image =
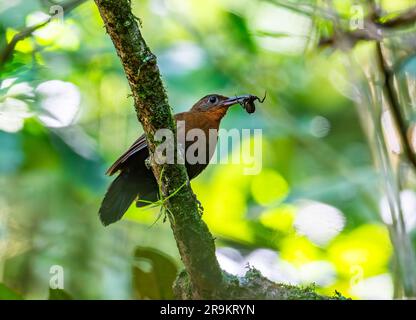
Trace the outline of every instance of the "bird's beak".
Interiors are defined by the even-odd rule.
[[[243,95],[231,97],[223,101],[222,104],[224,106],[230,106],[244,102],[247,99],[252,95],[246,94],[248,95]]]

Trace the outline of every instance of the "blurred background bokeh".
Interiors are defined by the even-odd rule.
[[[156,55],[174,113],[184,111],[208,92],[229,95],[249,93],[261,96],[267,91],[267,99],[252,116],[235,106],[221,124],[224,129],[262,128],[262,171],[256,175],[244,175],[244,165],[231,164],[213,164],[191,184],[204,208],[203,218],[216,238],[218,258],[222,268],[240,276],[252,265],[273,281],[301,285],[314,284],[318,292],[331,295],[336,291],[353,298],[371,299],[399,297],[396,254],[390,240],[392,219],[386,189],[386,176],[377,164],[374,147],[366,134],[372,127],[362,109],[370,89],[366,86],[374,58],[374,44],[363,42],[347,50],[323,49],[316,47],[320,37],[331,35],[333,22],[325,18],[328,12],[345,18],[354,14],[350,7],[360,3],[367,10],[365,1],[214,0],[204,1],[178,0],[132,0],[134,12],[141,20],[144,37]],[[132,206],[122,221],[105,228],[100,224],[97,213],[102,197],[111,179],[104,176],[106,168],[143,132],[137,120],[122,67],[93,1],[85,1],[17,43],[13,57],[1,65],[0,75],[0,284],[0,293],[7,288],[28,299],[48,298],[51,266],[58,265],[64,268],[66,292],[77,299],[102,299],[167,298],[171,293],[163,290],[182,266],[168,222],[158,219],[159,209],[143,210]],[[47,20],[52,1],[0,1],[0,50],[23,28]],[[405,224],[405,236],[416,244],[416,197],[413,180],[409,178],[398,192]],[[409,101],[415,103],[416,58],[405,64]],[[415,3],[411,0],[388,0],[380,2],[387,13],[405,10]],[[386,140],[393,129],[385,125]],[[251,145],[255,142],[246,139],[241,143]]]

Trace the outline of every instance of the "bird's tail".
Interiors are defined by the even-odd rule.
[[[104,226],[106,226],[117,221],[121,219],[124,214],[128,209],[137,196],[138,192],[137,184],[131,182],[131,179],[128,178],[128,175],[122,172],[111,184],[106,193],[99,210],[99,215],[100,219]]]

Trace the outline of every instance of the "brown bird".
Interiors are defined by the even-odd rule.
[[[99,210],[99,215],[102,222],[105,226],[120,220],[133,201],[138,200],[150,201],[154,202],[158,200],[158,185],[153,173],[146,165],[145,161],[149,156],[149,151],[144,133],[131,146],[106,172],[110,176],[119,171],[120,172],[116,179],[112,182],[106,193]],[[204,131],[205,137],[209,137],[208,133],[210,129],[214,129],[218,130],[222,119],[227,112],[229,107],[236,104],[240,104],[250,113],[255,111],[248,108],[255,100],[260,100],[258,97],[251,95],[236,96],[231,98],[216,94],[210,94],[199,100],[189,111],[180,113],[174,116],[176,121],[184,121],[185,127],[185,133],[192,129],[200,129]],[[190,164],[185,158],[185,163],[189,179],[192,179],[199,175],[207,166],[215,150],[215,146],[209,146],[209,139],[207,138],[200,142],[205,144],[205,150],[206,160],[201,163]],[[199,141],[186,141],[185,146],[185,151],[191,145]],[[148,204],[144,202],[136,201],[136,206],[141,207]],[[217,137],[215,137],[215,145],[217,142]]]

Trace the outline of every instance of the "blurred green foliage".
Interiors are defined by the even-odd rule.
[[[49,296],[48,300],[72,300],[72,298],[68,293],[61,289],[51,289],[50,287],[49,292]]]
[[[136,260],[133,266],[133,281],[135,294],[135,298],[140,299],[174,299],[172,288],[173,283],[178,273],[177,267],[174,261],[167,255],[153,248],[136,247],[134,254]]]
[[[319,11],[302,10],[316,7],[315,1],[305,1],[303,6],[293,1],[220,0],[200,1],[174,0],[134,0],[134,12],[141,19],[144,37],[157,56],[170,101],[176,113],[186,110],[202,96],[213,92],[228,95],[250,93],[261,96],[267,90],[267,101],[250,117],[239,108],[232,109],[222,123],[223,128],[262,128],[262,171],[257,175],[244,175],[242,164],[213,164],[191,184],[205,209],[203,217],[216,237],[217,246],[236,249],[246,258],[259,247],[277,253],[274,264],[267,267],[275,279],[300,284],[316,282],[323,293],[333,294],[335,289],[347,296],[364,297],[356,282],[384,277],[380,284],[389,296],[391,248],[387,229],[379,218],[381,193],[378,180],[353,102],[348,98],[349,74],[342,52],[326,52],[313,49],[319,36],[331,33],[331,25]],[[0,281],[27,298],[47,298],[51,265],[62,265],[65,271],[65,290],[79,299],[170,298],[172,293],[165,290],[181,265],[175,242],[167,223],[157,222],[158,210],[147,210],[131,207],[122,221],[105,229],[99,222],[97,211],[106,187],[111,179],[104,176],[105,169],[143,132],[137,122],[127,82],[117,56],[93,2],[89,0],[64,17],[63,22],[54,21],[17,44],[13,58],[1,69],[0,119]],[[0,43],[2,47],[22,28],[48,14],[50,4],[46,1],[14,1],[0,3]],[[334,224],[340,228],[324,243],[316,243],[296,224],[300,210],[311,203],[324,204],[336,211],[343,223]],[[353,1],[335,1],[335,8],[340,15],[348,16]],[[383,1],[386,10],[405,9],[411,1]],[[1,284],[0,298],[14,297],[14,293]],[[253,265],[262,264],[261,257],[247,262]],[[314,220],[317,226],[325,225],[319,216]],[[248,140],[241,142],[252,146],[253,141]],[[148,262],[138,263],[139,256]],[[236,267],[238,259],[231,259]]]
[[[23,299],[20,295],[13,291],[9,288],[5,286],[6,285],[0,283],[0,299],[3,300],[21,300]]]

